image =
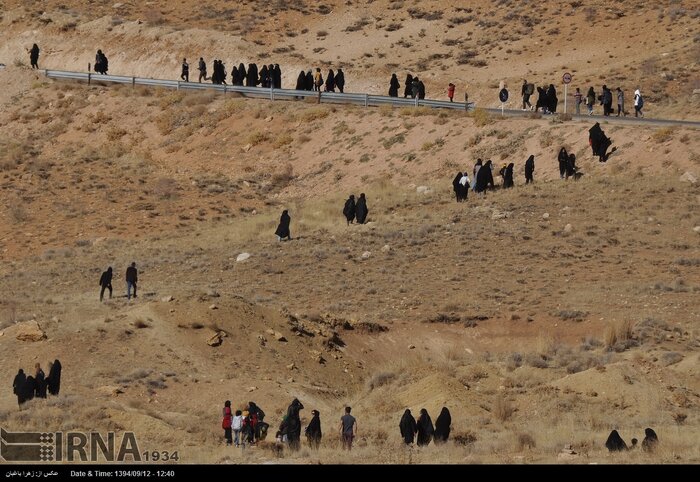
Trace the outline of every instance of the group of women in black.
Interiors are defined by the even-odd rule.
[[[47,398],[47,392],[52,395],[58,395],[60,390],[61,374],[62,367],[60,361],[56,359],[53,363],[49,363],[49,374],[47,378],[38,362],[35,366],[35,372],[34,376],[25,374],[23,368],[19,370],[13,381],[13,392],[17,397],[19,406],[26,402],[35,398]]]
[[[336,87],[340,93],[344,93],[345,82],[343,68],[338,68],[336,73],[333,69],[329,69],[324,81],[324,79],[320,68],[316,68],[315,76],[310,69],[306,72],[300,70],[295,86],[295,90],[317,91],[321,91],[325,89],[326,92],[336,92]]]
[[[553,84],[550,84],[548,88],[542,87],[537,87],[538,97],[535,110],[539,111],[541,108],[543,113],[556,113],[557,108],[558,100],[556,89]]]
[[[449,410],[445,407],[443,407],[438,417],[434,427],[430,416],[425,408],[421,409],[417,422],[411,413],[410,409],[406,409],[400,421],[399,427],[402,438],[407,445],[412,444],[417,435],[416,442],[418,446],[427,446],[432,439],[437,444],[447,442],[451,428],[451,416]]]
[[[483,193],[488,189],[495,190],[495,184],[493,176],[493,164],[491,160],[488,160],[484,163],[479,157],[473,169],[473,178],[470,180],[467,172],[459,172],[455,177],[452,184],[456,197],[457,202],[462,202],[467,200],[468,194],[470,188],[477,193]],[[502,181],[502,187],[507,189],[514,187],[514,163],[508,163],[503,165],[499,171]],[[525,164],[525,170],[526,184],[534,181],[534,155],[530,155]]]
[[[256,63],[249,63],[247,70],[242,62],[236,68],[235,64],[231,72],[231,85],[255,87],[260,86],[264,88],[281,88],[281,79],[282,75],[281,70],[278,64],[263,65],[259,71]],[[211,79],[214,84],[227,84],[226,80],[227,76],[225,66],[222,60],[214,60],[213,69]]]
[[[410,74],[407,74],[403,95],[405,99],[409,97],[414,98],[425,99],[425,85],[418,77],[414,77]],[[389,96],[394,97],[399,97],[399,90],[401,86],[396,75],[393,73],[390,81]]]
[[[365,194],[361,193],[359,198],[356,202],[354,195],[350,195],[343,208],[343,213],[346,218],[348,225],[353,223],[356,219],[358,224],[364,224],[367,218],[368,212],[366,201]]]

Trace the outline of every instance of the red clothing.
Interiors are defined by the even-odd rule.
[[[453,84],[449,84],[448,89],[448,97],[453,99],[455,90],[455,85]]]
[[[222,428],[226,429],[231,428],[232,424],[232,415],[230,407],[224,407],[222,424]]]

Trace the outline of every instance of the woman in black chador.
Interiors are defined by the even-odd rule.
[[[514,165],[513,163],[509,163],[505,170],[504,177],[504,188],[510,188],[514,187],[513,173]]]
[[[556,90],[553,84],[550,84],[547,93],[548,108],[550,113],[556,113],[558,101]]]
[[[299,75],[295,86],[295,90],[305,90],[306,88],[306,75],[303,70],[301,70]]]
[[[460,181],[464,174],[460,171],[453,180],[453,190],[456,196],[456,200],[457,202],[461,202],[462,200],[461,189]]]
[[[48,392],[53,395],[59,395],[61,379],[61,373],[62,367],[60,362],[57,358],[49,367],[49,374],[47,380]]]
[[[333,69],[329,69],[325,84],[325,90],[328,92],[335,92],[335,77]]]
[[[492,160],[487,160],[487,162],[478,170],[476,183],[475,188],[475,192],[480,193],[485,191],[489,186],[492,190],[495,186],[494,185],[492,170],[491,168],[492,164]]]
[[[443,443],[447,441],[450,433],[451,419],[451,415],[449,411],[446,407],[443,407],[436,421],[435,425],[434,440],[436,444]]]
[[[24,373],[23,369],[19,369],[19,370],[13,381],[13,393],[17,396],[18,404],[21,408],[21,406],[26,400],[24,396],[24,386],[26,382],[26,376]]]
[[[341,68],[337,70],[335,77],[335,86],[339,89],[340,93],[344,93],[344,88],[345,84],[344,73]]]
[[[528,184],[534,182],[534,178],[533,175],[535,167],[534,162],[534,155],[530,155],[525,164],[525,170],[526,184]]]
[[[606,447],[610,452],[627,450],[628,448],[626,444],[617,431],[618,430],[612,430],[605,444]]]
[[[419,418],[417,422],[417,446],[424,446],[429,444],[432,438],[434,433],[434,429],[432,421],[426,409],[424,408],[420,410],[420,414]]]
[[[290,233],[290,225],[291,219],[288,213],[288,210],[284,210],[281,216],[279,224],[275,233],[278,237],[278,242],[286,238],[290,241],[292,239]]]
[[[238,67],[238,83],[237,85],[243,86],[245,81],[247,80],[247,73],[245,67],[243,63],[240,63]]]
[[[396,75],[397,74],[392,74],[391,80],[390,81],[389,96],[394,97],[398,97],[398,93],[400,86],[400,84]]]
[[[359,224],[364,224],[367,218],[368,212],[368,207],[367,209],[365,194],[361,193],[359,198],[357,201],[355,210],[356,212],[356,219]]]
[[[413,81],[413,77],[411,74],[407,74],[404,87],[404,98],[413,97],[413,92],[412,87]]]
[[[346,218],[348,226],[354,221],[356,214],[356,205],[354,195],[350,195],[350,197],[346,201],[343,209],[343,213]]]
[[[267,65],[263,65],[260,71],[260,83],[261,87],[265,88],[269,88],[270,84],[270,76],[269,72],[268,67]]]
[[[411,413],[410,409],[406,409],[400,421],[399,427],[401,435],[406,445],[412,444],[414,442],[414,438],[417,431],[417,424],[414,418]]]
[[[598,156],[600,162],[606,162],[609,156],[607,152],[613,141],[605,135],[598,122],[596,122],[594,126],[589,131],[589,140],[592,150],[593,156]],[[617,149],[613,148],[611,153]]]
[[[568,154],[565,148],[563,147],[559,150],[558,158],[560,177],[562,179],[565,177],[568,159]]]
[[[311,448],[317,449],[319,446],[321,441],[322,435],[320,417],[320,413],[316,410],[312,410],[312,418],[307,427],[305,431],[308,443]]]
[[[295,398],[288,408],[286,421],[287,425],[287,439],[289,444],[289,448],[293,450],[298,450],[300,447],[300,443],[301,423],[299,415],[299,411],[305,407],[303,405],[299,400]]]

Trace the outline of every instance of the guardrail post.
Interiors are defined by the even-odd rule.
[[[136,87],[135,86],[135,76],[132,76],[132,88]]]
[[[368,106],[368,95],[369,94],[365,93],[364,102],[364,107],[367,108]]]
[[[274,88],[272,84],[270,86],[270,100],[273,101],[274,101]]]
[[[317,104],[320,104],[321,102],[321,91],[319,86],[319,89],[317,99]]]
[[[88,74],[88,85],[92,84],[91,83],[91,75],[92,75],[89,71]]]
[[[419,101],[418,103],[419,100],[417,96],[414,98],[415,106],[416,107],[420,106],[419,105]]]
[[[176,91],[179,91],[180,89],[180,81],[177,81],[176,87]]]
[[[227,84],[224,84],[224,88],[223,90],[224,96],[227,92]],[[178,84],[179,86],[179,81]]]

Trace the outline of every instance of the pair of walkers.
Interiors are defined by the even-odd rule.
[[[135,262],[132,262],[130,266],[126,269],[125,278],[127,286],[127,297],[130,301],[132,289],[133,291],[133,297],[137,298],[137,293],[138,271]],[[110,299],[112,298],[113,290],[112,284],[113,274],[113,270],[111,266],[100,276],[99,284],[101,288],[100,295],[100,301],[103,301],[105,291],[108,290]]]

